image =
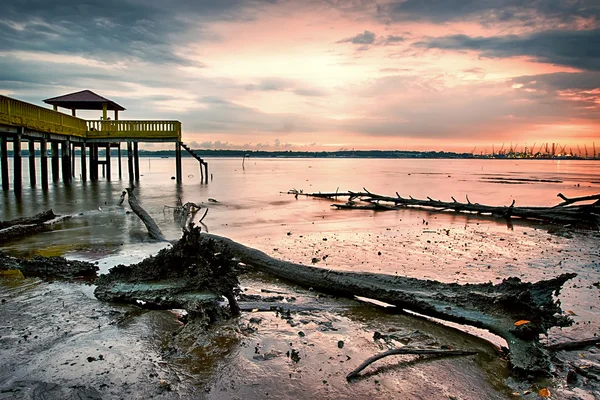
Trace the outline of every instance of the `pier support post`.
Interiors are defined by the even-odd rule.
[[[111,145],[109,142],[106,147],[106,177],[109,182],[111,179]]]
[[[1,162],[2,174],[2,186],[3,190],[8,190],[10,186],[9,180],[8,161],[8,154],[7,137],[3,135],[0,139]]]
[[[47,152],[47,140],[43,138],[40,142],[40,153],[41,173],[41,177],[42,189],[44,190],[48,189],[48,175]]]
[[[70,150],[71,158],[71,177],[74,178],[75,176],[75,163],[76,153],[75,149],[76,145],[75,143],[71,143],[71,152]]]
[[[18,132],[13,139],[13,159],[14,175],[13,177],[14,181],[13,186],[15,191],[20,191],[22,187],[22,169],[21,146],[21,140],[23,128],[18,127]]]
[[[82,181],[86,181],[87,179],[87,175],[86,154],[86,146],[85,142],[82,142],[81,147],[80,155],[81,169],[81,177]]]
[[[181,149],[179,141],[176,142],[176,144],[175,148],[176,156],[176,180],[177,184],[182,182],[182,168],[181,161],[182,163],[181,156]]]
[[[133,161],[132,147],[132,143],[128,141],[127,146],[128,164],[129,180],[131,182],[135,181],[134,180]]]
[[[35,142],[33,139],[29,139],[28,143],[29,159],[29,166],[30,184],[33,188],[36,184],[36,177],[35,156]]]
[[[122,178],[122,174],[121,155],[121,142],[118,142],[118,170],[119,180],[123,179]],[[116,110],[115,113],[117,112]]]
[[[139,170],[140,169],[139,162],[138,143],[139,142],[134,142],[134,161],[135,179],[136,181],[140,181],[139,180],[140,175]]]
[[[52,178],[53,182],[57,182],[59,179],[59,169],[58,148],[58,143],[53,141],[52,143],[51,141],[51,158]]]
[[[97,145],[96,143],[92,143],[89,147],[90,152],[89,161],[90,170],[89,174],[92,181],[94,181],[98,180],[98,173],[97,152]]]
[[[71,165],[70,154],[71,144],[69,140],[67,140],[61,143],[62,161],[62,167],[63,183],[67,183],[71,182],[72,177],[71,176]]]

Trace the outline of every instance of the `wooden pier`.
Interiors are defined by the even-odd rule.
[[[201,182],[208,183],[208,164],[181,141],[181,121],[131,120],[119,120],[119,112],[126,110],[121,105],[87,90],[79,92],[44,100],[44,102],[53,106],[53,110],[0,95],[0,162],[2,186],[3,190],[9,190],[10,186],[8,155],[8,144],[12,143],[13,163],[13,187],[16,192],[22,189],[22,156],[21,151],[23,142],[27,142],[29,170],[29,182],[32,187],[40,183],[43,189],[47,189],[49,184],[48,167],[48,150],[50,150],[50,166],[52,183],[59,181],[61,176],[64,183],[70,183],[75,177],[76,149],[79,149],[80,163],[80,179],[99,180],[99,167],[102,166],[103,175],[108,180],[112,180],[111,149],[117,148],[118,160],[118,178],[122,179],[121,160],[121,143],[127,143],[127,161],[129,182],[138,181],[140,176],[138,142],[154,142],[173,143],[175,148],[175,178],[177,183],[182,183],[181,148],[185,150],[198,160],[201,173]],[[77,110],[101,110],[103,115],[101,120],[84,120],[76,116]],[[35,159],[38,153],[41,165],[38,179]],[[59,107],[72,110],[70,115],[58,111]],[[99,149],[105,149],[105,159],[99,159]],[[109,111],[113,111],[115,117],[111,120],[107,115]]]

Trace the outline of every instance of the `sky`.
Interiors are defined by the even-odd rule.
[[[519,148],[556,142],[568,148],[600,146],[600,0],[321,0],[82,0],[3,0],[0,18],[0,94],[43,105],[42,99],[89,89],[126,107],[119,119],[175,119],[183,123],[183,140],[196,148],[219,149],[304,150],[380,149],[488,152],[512,145]],[[97,120],[99,113],[87,112],[84,117]]]

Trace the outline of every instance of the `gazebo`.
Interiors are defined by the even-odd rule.
[[[125,108],[113,101],[97,94],[89,90],[83,90],[78,92],[68,94],[48,99],[43,100],[44,102],[53,106],[54,111],[58,111],[58,107],[66,108],[71,110],[72,116],[76,116],[76,110],[102,110],[103,114],[103,120],[107,120],[107,111],[109,110],[114,111],[114,120],[118,120],[118,111],[125,111]]]

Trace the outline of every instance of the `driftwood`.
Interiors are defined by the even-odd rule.
[[[364,192],[349,192],[307,193],[293,189],[286,193],[293,194],[296,198],[300,195],[310,197],[328,199],[349,198],[347,203],[335,203],[331,206],[338,209],[363,209],[379,211],[396,210],[406,207],[413,207],[429,209],[440,211],[465,212],[491,215],[498,218],[509,219],[515,217],[525,219],[538,220],[553,223],[583,225],[589,227],[600,228],[600,194],[591,196],[568,198],[561,193],[557,194],[564,202],[552,207],[515,207],[515,199],[510,206],[492,206],[472,203],[466,195],[466,203],[459,202],[452,196],[452,202],[436,200],[429,197],[426,200],[402,197],[396,191],[396,197],[374,194],[363,188]],[[596,200],[593,204],[573,205],[576,203]]]
[[[360,372],[373,363],[383,358],[393,355],[424,355],[447,356],[470,355],[478,354],[476,351],[445,349],[427,349],[402,347],[402,348],[392,349],[378,354],[367,359],[345,377],[349,380],[356,378]]]
[[[554,300],[553,296],[558,294],[564,283],[577,275],[564,274],[552,279],[533,283],[523,282],[517,277],[505,279],[500,284],[458,284],[379,274],[335,271],[277,260],[258,250],[250,248],[226,238],[204,233],[199,236],[197,247],[200,252],[206,242],[216,243],[222,252],[228,252],[238,260],[259,270],[309,288],[344,297],[359,296],[377,300],[426,315],[449,321],[471,325],[488,330],[504,338],[509,346],[509,362],[513,372],[527,374],[548,374],[550,369],[548,353],[539,342],[538,336],[553,326],[568,326],[572,322],[568,316],[563,315],[559,305]],[[515,326],[515,322],[521,320],[532,321],[523,325]]]
[[[41,224],[57,217],[51,209],[46,211],[42,212],[30,217],[25,217],[12,220],[8,221],[0,221],[0,229],[4,229],[12,226],[19,225],[24,225]]]
[[[13,220],[0,222],[0,224],[3,228],[0,229],[0,243],[10,240],[39,233],[52,229],[52,225],[71,218],[70,214],[63,216],[53,214],[53,210],[49,210],[30,217],[26,217]]]
[[[136,197],[133,193],[133,188],[127,188],[128,201],[129,205],[134,213],[140,218],[146,227],[150,236],[155,239],[161,241],[167,241],[160,229],[154,220],[150,216],[139,204]]]

